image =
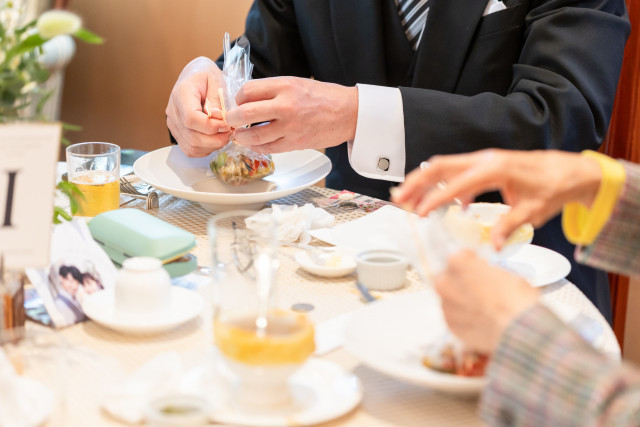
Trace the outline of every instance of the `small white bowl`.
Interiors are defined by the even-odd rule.
[[[409,263],[406,257],[401,253],[397,251],[383,249],[363,251],[356,256],[357,272],[359,282],[371,290],[384,291],[394,290],[402,287],[405,282],[406,270]]]
[[[337,263],[328,262],[328,265],[322,265],[313,261],[306,250],[300,250],[295,256],[295,260],[303,270],[316,275],[329,278],[335,278],[344,276],[353,272],[356,268],[356,262],[353,256],[343,251],[336,250],[335,255],[339,258]]]

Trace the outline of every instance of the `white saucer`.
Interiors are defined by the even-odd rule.
[[[334,363],[326,360],[311,358],[291,377],[290,385],[294,399],[290,407],[282,408],[272,411],[254,411],[244,410],[234,403],[233,398],[228,392],[226,387],[221,387],[216,390],[216,396],[210,396],[213,404],[210,419],[216,423],[257,427],[304,426],[314,425],[332,420],[349,412],[361,402],[363,394],[362,386],[357,376]]]
[[[204,300],[198,293],[176,286],[171,286],[171,304],[168,310],[157,314],[123,315],[116,312],[114,305],[114,293],[112,289],[104,290],[86,297],[82,305],[85,315],[97,323],[108,328],[121,332],[136,334],[155,333],[163,332],[176,327],[198,316],[204,306]]]
[[[539,287],[552,284],[566,277],[571,272],[571,264],[564,256],[552,250],[538,246],[529,244],[502,262],[501,266],[506,269],[524,278],[534,287]]]
[[[337,266],[331,266],[321,265],[313,261],[306,250],[302,250],[295,254],[295,260],[302,269],[308,272],[322,277],[333,278],[344,276],[353,272],[356,268],[355,258],[351,255],[342,251],[336,250],[335,254],[341,256],[341,263]]]

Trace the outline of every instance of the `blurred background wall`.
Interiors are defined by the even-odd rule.
[[[82,131],[66,133],[71,142],[92,141],[105,141],[115,143],[124,148],[152,150],[169,144],[165,115],[165,109],[170,92],[179,73],[190,60],[200,55],[215,58],[222,52],[222,39],[224,32],[230,32],[232,39],[242,34],[245,18],[252,0],[77,0],[69,2],[68,7],[83,17],[85,27],[104,37],[107,41],[101,46],[78,43],[76,56],[67,68],[63,95],[61,120],[82,126]]]

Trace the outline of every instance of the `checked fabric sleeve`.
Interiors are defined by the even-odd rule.
[[[566,325],[544,306],[536,305],[524,313],[507,328],[488,368],[488,384],[483,393],[480,404],[480,416],[491,426],[589,426],[593,425],[614,426],[640,426],[640,374],[637,369],[609,358],[595,350],[572,329]]]

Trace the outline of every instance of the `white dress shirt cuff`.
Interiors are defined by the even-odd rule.
[[[405,159],[405,141],[403,108],[401,94],[399,89],[380,86],[358,84],[358,113],[355,139],[348,144],[349,161],[353,169],[359,174],[368,178],[399,182],[404,181]]]

